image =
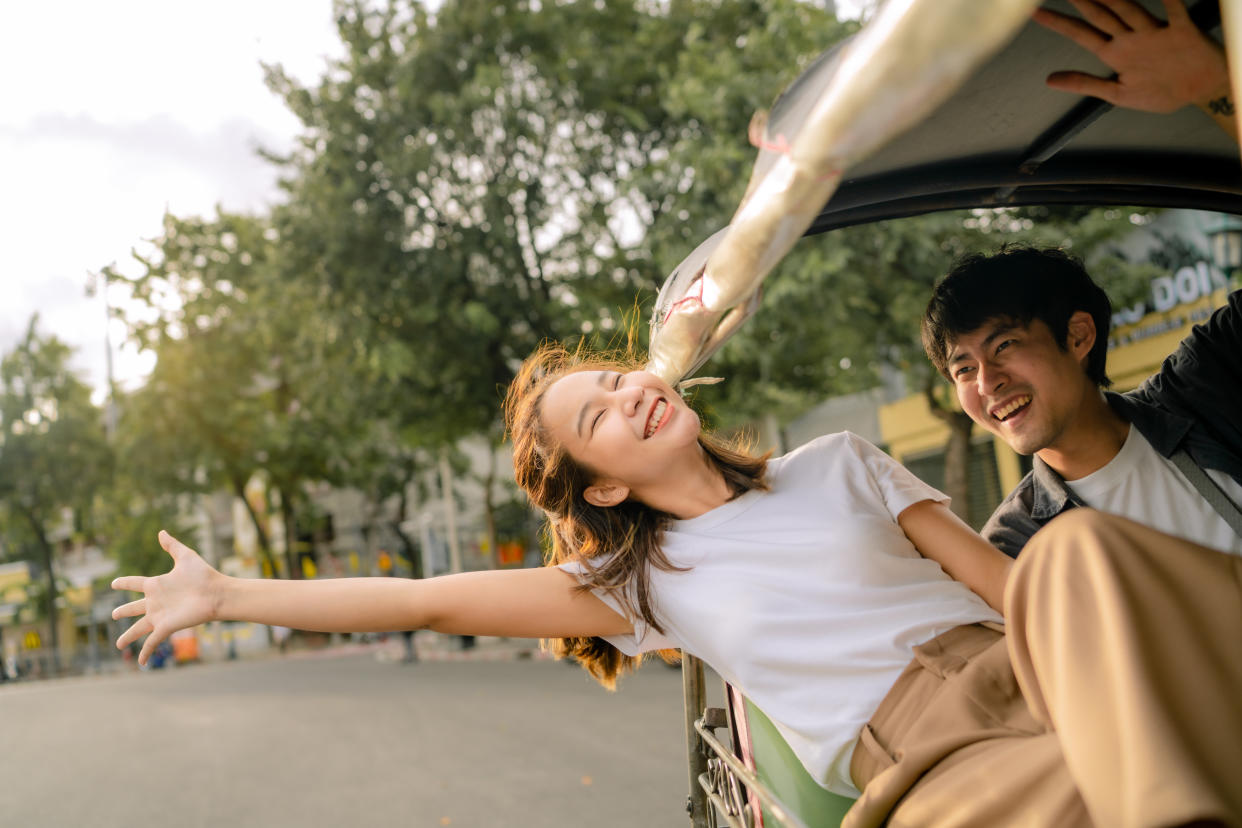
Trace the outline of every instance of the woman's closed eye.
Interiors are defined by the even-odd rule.
[[[601,421],[607,411],[607,407],[602,407],[595,415],[592,420],[590,428],[590,435],[593,435],[599,422]],[[617,373],[612,383],[612,390],[615,391],[619,389],[623,378],[623,374]]]

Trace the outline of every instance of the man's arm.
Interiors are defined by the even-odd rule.
[[[1036,22],[1068,38],[1096,56],[1118,74],[1111,80],[1076,71],[1055,72],[1046,79],[1050,87],[1068,92],[1096,97],[1118,106],[1166,114],[1191,103],[1204,111],[1227,133],[1238,141],[1236,101],[1231,87],[1223,48],[1196,27],[1181,0],[1163,0],[1168,21],[1161,21],[1132,0],[1071,0],[1082,16],[1072,17],[1043,9],[1034,12]]]
[[[1228,295],[1225,306],[1217,309],[1207,321],[1194,327],[1191,332],[1164,362],[1161,369],[1132,393],[1136,398],[1198,421],[1217,439],[1230,448],[1237,456],[1242,457],[1242,289]]]

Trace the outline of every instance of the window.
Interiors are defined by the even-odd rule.
[[[1001,488],[993,443],[990,438],[972,442],[968,462],[967,479],[968,495],[967,522],[977,530],[983,526],[1005,494]],[[944,491],[944,449],[906,458],[903,464],[925,483]]]

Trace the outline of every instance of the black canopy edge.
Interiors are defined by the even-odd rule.
[[[1114,205],[1196,209],[1242,214],[1242,170],[1237,159],[1192,158],[1172,153],[1064,153],[1040,166],[1036,175],[1026,175],[1015,168],[1013,156],[977,157],[912,169],[900,170],[845,182],[805,233],[809,236],[857,224],[907,217],[943,210],[1059,204]]]

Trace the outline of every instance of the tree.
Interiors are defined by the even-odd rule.
[[[91,502],[108,480],[112,460],[104,437],[102,413],[91,403],[89,387],[69,369],[70,347],[53,336],[40,336],[37,316],[31,319],[23,339],[0,362],[0,508],[3,512],[5,530],[16,549],[30,549],[44,578],[43,601],[49,628],[54,670],[60,670],[59,639],[56,608],[59,594],[52,531],[67,520],[75,530],[81,530],[88,519]]]
[[[155,352],[158,362],[145,386],[128,400],[130,423],[144,438],[147,477],[173,492],[197,492],[224,485],[245,503],[257,533],[264,567],[276,573],[268,529],[245,495],[246,484],[261,472],[280,494],[279,510],[284,526],[288,572],[295,578],[300,571],[292,545],[298,534],[297,510],[305,505],[304,483],[314,480],[332,481],[340,477],[339,462],[360,412],[354,403],[352,366],[360,351],[341,341],[335,320],[321,313],[322,300],[311,283],[283,279],[274,264],[276,235],[264,218],[221,212],[213,219],[165,217],[163,236],[154,241],[154,254],[140,257],[144,272],[131,278],[105,268],[108,278],[127,282],[145,310],[126,319],[136,343]]]
[[[370,515],[367,525],[383,520],[388,528],[400,541],[404,557],[412,563],[412,577],[419,578],[424,576],[418,545],[404,525],[411,516],[411,493],[418,492],[423,495],[420,475],[435,464],[432,448],[424,446],[418,434],[401,434],[395,431],[392,419],[377,414],[374,419],[357,423],[358,432],[351,444],[350,454],[343,461],[344,470],[343,483],[360,491],[366,498]]]
[[[735,156],[745,153],[745,125],[756,104],[747,97],[762,87],[764,104],[815,50],[809,45],[835,26],[822,12],[790,0],[769,4],[742,2],[488,3],[452,0],[435,8],[396,0],[388,3],[341,2],[335,10],[345,53],[314,86],[304,87],[273,66],[268,81],[304,124],[298,148],[285,159],[287,202],[274,211],[283,277],[322,292],[337,314],[344,338],[366,354],[367,388],[385,402],[391,431],[408,439],[407,448],[430,447],[480,433],[499,443],[499,401],[519,362],[544,338],[574,339],[582,335],[619,336],[637,302],[651,300],[662,272],[650,229],[658,223],[685,227],[679,246],[696,231],[672,206],[696,176],[696,154],[714,125],[697,120],[698,109],[728,109],[737,123]]]

